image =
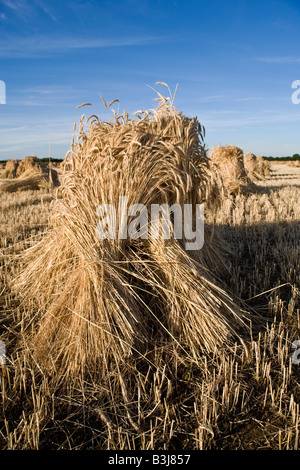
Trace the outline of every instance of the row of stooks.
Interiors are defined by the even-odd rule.
[[[211,167],[222,181],[225,188],[228,194],[234,194],[251,190],[255,182],[262,180],[270,176],[270,164],[261,156],[256,157],[253,153],[248,153],[244,154],[240,148],[230,145],[225,146],[218,146],[213,149],[207,157]],[[7,161],[3,172],[0,177],[3,181],[0,185],[0,191],[13,192],[17,191],[32,190],[48,187],[52,188],[60,185],[60,176],[67,165],[65,160],[59,164],[56,169],[48,165],[35,156],[29,156],[21,160],[13,159]]]

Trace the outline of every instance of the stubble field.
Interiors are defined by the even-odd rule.
[[[50,378],[27,364],[18,345],[18,341],[25,327],[22,313],[23,305],[12,291],[12,283],[22,268],[22,251],[42,238],[47,228],[53,194],[47,190],[1,193],[0,272],[0,339],[5,342],[7,355],[6,364],[1,367],[0,445],[2,449],[244,449],[299,449],[300,365],[293,362],[293,342],[300,339],[299,290],[300,188],[300,168],[281,164],[272,164],[270,177],[257,183],[257,190],[249,194],[225,199],[216,213],[206,213],[206,224],[214,224],[215,233],[227,242],[226,265],[227,273],[221,280],[226,291],[239,298],[240,303],[247,312],[255,314],[249,333],[243,339],[243,343],[237,343],[230,349],[182,361],[174,350],[172,364],[168,358],[158,369],[149,371],[143,363],[137,371],[142,378],[138,389],[125,385],[121,372],[118,381],[114,378],[109,382],[112,388],[109,395],[104,384],[86,380],[70,391],[52,383]]]

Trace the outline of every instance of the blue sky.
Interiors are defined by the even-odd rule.
[[[300,0],[176,0],[105,0],[0,0],[0,79],[6,83],[6,104],[0,104],[0,159],[19,158],[33,154],[42,158],[49,156],[49,136],[51,136],[51,157],[63,157],[70,147],[71,137],[55,134],[72,134],[74,122],[78,122],[83,112],[100,114],[103,119],[112,119],[103,106],[100,95],[108,102],[118,97],[121,111],[133,112],[154,107],[155,92],[150,87],[159,88],[155,83],[159,81],[167,82],[172,92],[178,83],[175,106],[189,116],[196,116],[206,129],[205,142],[210,150],[214,145],[239,145],[245,152],[277,156],[300,153],[300,106],[292,103],[292,82],[300,79]],[[94,107],[79,109],[75,107],[85,102],[93,103]]]

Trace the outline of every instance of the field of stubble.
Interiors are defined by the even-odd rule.
[[[259,314],[259,320],[253,322],[251,333],[244,340],[246,348],[236,344],[232,351],[199,358],[197,362],[178,363],[173,378],[170,394],[165,391],[169,387],[164,372],[158,371],[144,387],[150,397],[147,403],[137,403],[128,389],[125,398],[117,394],[115,403],[102,403],[103,392],[99,383],[84,383],[70,394],[55,387],[44,376],[38,376],[30,370],[16,346],[17,339],[22,333],[22,307],[11,291],[12,282],[22,268],[22,251],[40,238],[47,227],[53,194],[44,190],[7,194],[1,193],[0,270],[0,338],[6,345],[7,360],[1,369],[0,445],[2,449],[267,449],[299,449],[300,365],[292,362],[293,342],[300,339],[299,293],[300,187],[300,169],[282,164],[272,164],[270,177],[266,181],[258,183],[258,192],[226,200],[217,214],[206,214],[206,223],[215,222],[215,230],[228,244],[227,264],[231,275],[222,280],[227,290],[240,298],[249,312]],[[128,401],[124,407],[122,400]]]

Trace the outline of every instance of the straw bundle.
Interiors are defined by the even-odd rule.
[[[262,179],[262,175],[260,174],[259,167],[257,160],[257,157],[252,153],[246,153],[244,156],[244,164],[247,174],[252,181],[256,181]]]
[[[41,175],[35,175],[24,178],[17,178],[10,181],[6,181],[0,184],[0,191],[12,193],[18,191],[37,190],[43,188],[49,188],[50,184],[48,178]]]
[[[142,112],[132,121],[127,114],[116,116],[114,122],[100,122],[96,116],[90,117],[88,133],[84,131],[82,122],[79,142],[67,156],[69,171],[65,173],[51,217],[52,228],[44,239],[24,254],[26,267],[15,284],[24,299],[24,306],[35,303],[35,315],[29,310],[27,314],[30,326],[25,335],[25,342],[41,367],[47,367],[53,376],[66,378],[81,373],[106,375],[110,362],[117,364],[129,357],[142,357],[154,347],[175,345],[197,358],[202,351],[211,352],[233,338],[244,325],[244,319],[237,305],[216,282],[209,270],[220,263],[219,251],[207,241],[201,251],[187,253],[182,242],[175,239],[122,239],[118,230],[116,239],[99,240],[96,233],[98,205],[107,202],[118,208],[119,196],[127,196],[129,205],[140,203],[149,208],[151,204],[196,204],[204,202],[209,194],[210,177],[207,159],[203,144],[203,128],[195,118],[191,119],[176,111],[169,101],[163,100],[158,108],[149,112]]]
[[[270,175],[270,166],[269,162],[262,157],[263,156],[258,156],[257,159],[257,170],[260,175],[264,178],[269,177]]]
[[[16,173],[16,177],[18,177],[25,174],[27,176],[29,172],[30,174],[43,173],[47,170],[47,165],[46,167],[45,163],[40,160],[35,156],[28,156],[19,162],[19,164]]]
[[[226,195],[233,195],[247,192],[251,187],[251,182],[245,170],[243,158],[243,152],[240,148],[230,145],[225,146],[218,146],[213,148],[209,156],[211,163],[211,165],[220,181],[222,182]]]
[[[16,178],[17,170],[17,169],[19,165],[19,161],[16,159],[11,159],[13,160],[8,160],[6,163],[4,171],[2,174],[2,178],[9,179]]]
[[[34,156],[24,157],[23,161],[12,160],[7,163],[3,177],[14,179],[11,181],[2,183],[0,186],[0,191],[12,192],[19,191],[41,189],[39,188],[59,186],[59,182],[56,170],[50,168],[43,162]]]

